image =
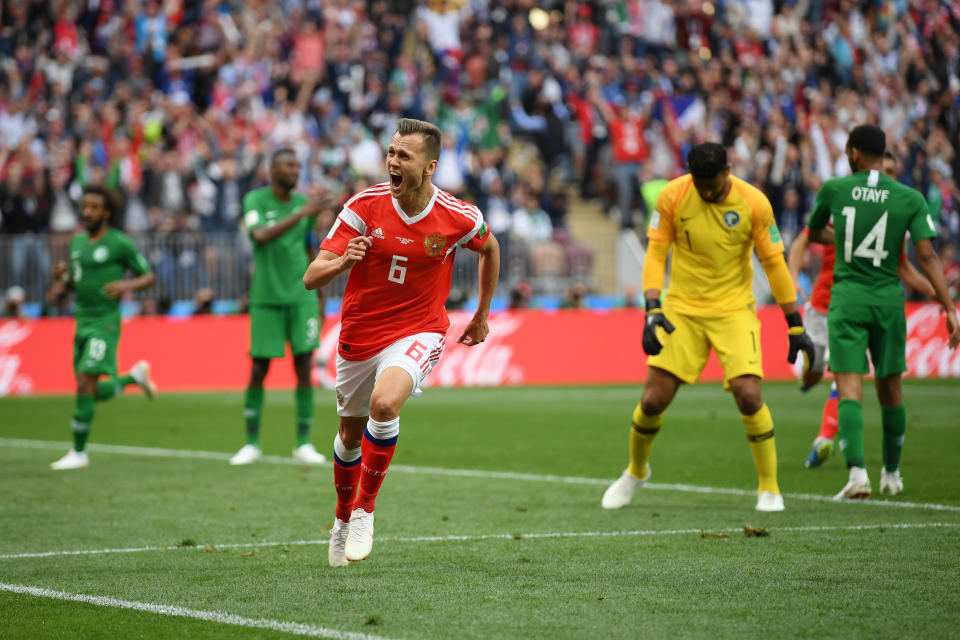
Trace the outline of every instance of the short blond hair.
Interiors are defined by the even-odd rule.
[[[424,139],[424,148],[427,155],[430,160],[437,160],[440,152],[442,140],[442,135],[440,129],[431,123],[425,121],[409,118],[403,118],[398,121],[396,133],[401,136],[405,136],[415,134],[421,134]]]

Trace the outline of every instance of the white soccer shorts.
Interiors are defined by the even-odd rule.
[[[444,347],[444,336],[437,333],[420,333],[399,340],[368,359],[360,361],[348,361],[338,354],[336,368],[336,391],[338,406],[337,412],[340,417],[361,417],[369,415],[369,403],[376,382],[387,367],[398,367],[406,371],[413,379],[413,389],[410,395],[420,395],[420,385],[438,361]]]
[[[828,354],[828,335],[827,314],[817,311],[808,300],[804,307],[804,324],[805,330],[813,342],[815,350],[815,355],[814,360],[809,369],[815,372],[823,372],[825,367]]]

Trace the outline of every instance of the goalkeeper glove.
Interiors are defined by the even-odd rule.
[[[805,356],[804,369],[804,374],[808,371],[813,362],[815,354],[815,349],[812,341],[808,334],[805,332],[799,312],[795,312],[787,315],[789,348],[787,359],[790,364],[795,363],[799,352],[803,351]]]
[[[669,334],[675,330],[674,326],[666,319],[660,307],[660,303],[659,299],[646,299],[646,316],[642,342],[644,351],[648,355],[658,355],[662,348],[662,345],[656,334],[656,328],[660,327]]]

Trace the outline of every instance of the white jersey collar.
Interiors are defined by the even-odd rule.
[[[432,197],[422,211],[412,216],[410,216],[404,212],[399,203],[391,194],[391,199],[394,207],[397,213],[404,222],[409,225],[418,222],[428,215],[435,203],[438,196],[438,189],[435,185],[431,185],[433,189]]]

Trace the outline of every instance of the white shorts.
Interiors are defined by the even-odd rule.
[[[438,361],[444,347],[444,336],[437,333],[420,333],[399,340],[368,359],[360,361],[348,361],[338,354],[336,368],[336,394],[338,406],[337,412],[340,417],[364,417],[369,415],[369,403],[376,382],[387,367],[398,367],[406,371],[413,379],[413,389],[411,395],[420,395],[420,385]]]
[[[824,371],[826,361],[828,354],[828,339],[827,314],[817,311],[808,300],[804,307],[804,324],[805,330],[813,342],[815,350],[815,356],[810,368],[811,371],[820,372]]]

